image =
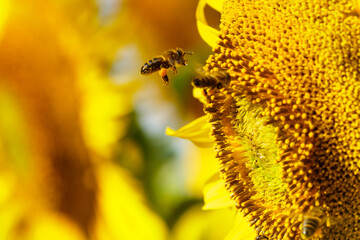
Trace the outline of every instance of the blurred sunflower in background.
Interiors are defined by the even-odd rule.
[[[203,44],[197,33],[195,15],[196,1],[159,1],[82,0],[70,1],[58,0],[49,2],[24,0],[16,2],[5,0],[0,3],[0,135],[0,239],[157,239],[222,239],[232,226],[233,213],[227,210],[202,212],[202,187],[218,166],[210,151],[200,150],[186,141],[164,135],[164,130],[167,125],[178,127],[202,114],[202,105],[192,98],[190,81],[199,62],[204,62],[211,49]],[[162,87],[160,76],[140,76],[140,68],[143,63],[164,51],[176,47],[197,52],[191,58],[187,67],[179,68],[177,76],[169,73],[171,84],[166,88]],[[215,228],[220,218],[224,219],[221,230]],[[219,17],[217,11],[211,11],[214,21]]]
[[[169,128],[167,134],[188,139],[200,147],[213,147],[220,165],[218,177],[213,177],[205,188],[205,208],[233,207],[238,212],[234,227],[226,239],[358,239],[360,235],[359,228],[360,134],[359,130],[360,118],[359,44],[360,36],[359,26],[360,14],[359,1],[244,1],[235,0],[217,1],[199,1],[197,13],[197,22],[200,34],[213,50],[204,67],[204,75],[193,79],[194,95],[203,103],[206,115],[175,131]],[[222,13],[220,28],[216,28],[207,22],[205,9],[207,4]]]
[[[358,223],[359,217],[358,196],[360,137],[359,127],[360,120],[359,49],[359,5],[357,1],[217,1],[211,0],[189,1],[136,0],[16,1],[2,0],[0,6],[0,239],[173,239],[177,240],[218,239],[359,239]],[[196,53],[188,57],[188,66],[179,67],[176,74],[168,71],[170,84],[164,88],[159,75],[140,76],[140,67],[160,53],[177,47]],[[192,142],[164,135],[166,125],[179,130],[166,129],[168,135],[188,139]],[[205,46],[201,38],[211,46]]]

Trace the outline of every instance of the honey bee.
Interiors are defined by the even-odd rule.
[[[269,238],[264,235],[259,235],[254,239],[257,240],[268,240]]]
[[[302,227],[301,234],[302,239],[309,239],[321,233],[321,227],[324,223],[328,221],[329,218],[326,215],[323,209],[319,207],[315,207],[309,211],[302,223]]]
[[[172,49],[164,52],[163,54],[152,59],[145,63],[141,68],[141,74],[144,75],[150,74],[158,71],[161,77],[164,82],[164,85],[167,85],[169,83],[169,79],[167,75],[167,69],[171,68],[173,72],[177,73],[176,66],[179,65],[187,65],[187,60],[185,59],[185,55],[191,55],[194,53],[190,51],[184,51],[180,48],[176,48],[176,50]]]
[[[192,85],[195,87],[199,88],[203,88],[204,90],[205,95],[208,95],[209,91],[211,91],[215,89],[220,89],[229,84],[231,79],[229,74],[227,72],[223,71],[216,71],[216,72],[206,75],[198,77],[192,80]]]

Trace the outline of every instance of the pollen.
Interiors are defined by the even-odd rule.
[[[162,77],[164,77],[167,73],[167,69],[163,68],[162,67],[159,71],[159,75]]]
[[[218,158],[221,164],[220,173],[237,208],[242,211],[256,231],[272,239],[300,239],[303,219],[313,207],[323,208],[332,224],[320,224],[322,234],[311,239],[360,239],[360,193],[360,77],[360,16],[352,13],[358,12],[358,6],[347,0],[331,1],[309,0],[266,0],[262,1],[242,0],[227,0],[224,5],[222,15],[220,38],[204,68],[206,72],[225,71],[232,77],[229,85],[208,93],[204,109],[210,120]]]

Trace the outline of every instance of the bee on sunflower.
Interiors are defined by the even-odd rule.
[[[360,239],[360,196],[359,192],[360,180],[360,38],[360,15],[352,13],[359,11],[357,1],[341,0],[337,1],[309,0],[267,0],[263,1],[239,0],[220,1],[200,1],[197,12],[199,34],[214,48],[204,67],[206,74],[211,75],[221,72],[228,74],[231,80],[220,88],[213,88],[200,96],[207,116],[176,131],[168,130],[168,134],[190,139],[194,142],[204,141],[204,129],[210,129],[215,151],[220,164],[220,177],[240,216],[239,221],[247,220],[254,233],[249,235],[237,226],[228,239]],[[206,3],[221,12],[220,31],[207,25],[203,11]]]

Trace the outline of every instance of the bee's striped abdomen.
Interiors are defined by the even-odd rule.
[[[215,86],[218,82],[219,81],[215,78],[210,76],[203,76],[205,77],[201,77],[193,79],[193,85],[196,87],[203,88],[207,87],[211,87]]]
[[[170,67],[166,60],[164,58],[160,57],[156,57],[151,60],[145,63],[141,68],[141,74],[150,74],[154,72],[158,71],[162,68],[168,68]]]
[[[205,76],[201,76],[197,78],[193,79],[192,83],[194,87],[203,88],[215,88],[215,87],[219,89],[223,87],[223,85],[227,85],[229,83],[230,79],[230,78],[229,74],[223,71],[219,71]]]
[[[319,227],[320,225],[321,219],[316,217],[312,217],[304,220],[303,225],[302,233],[305,238],[309,238],[313,236]]]

